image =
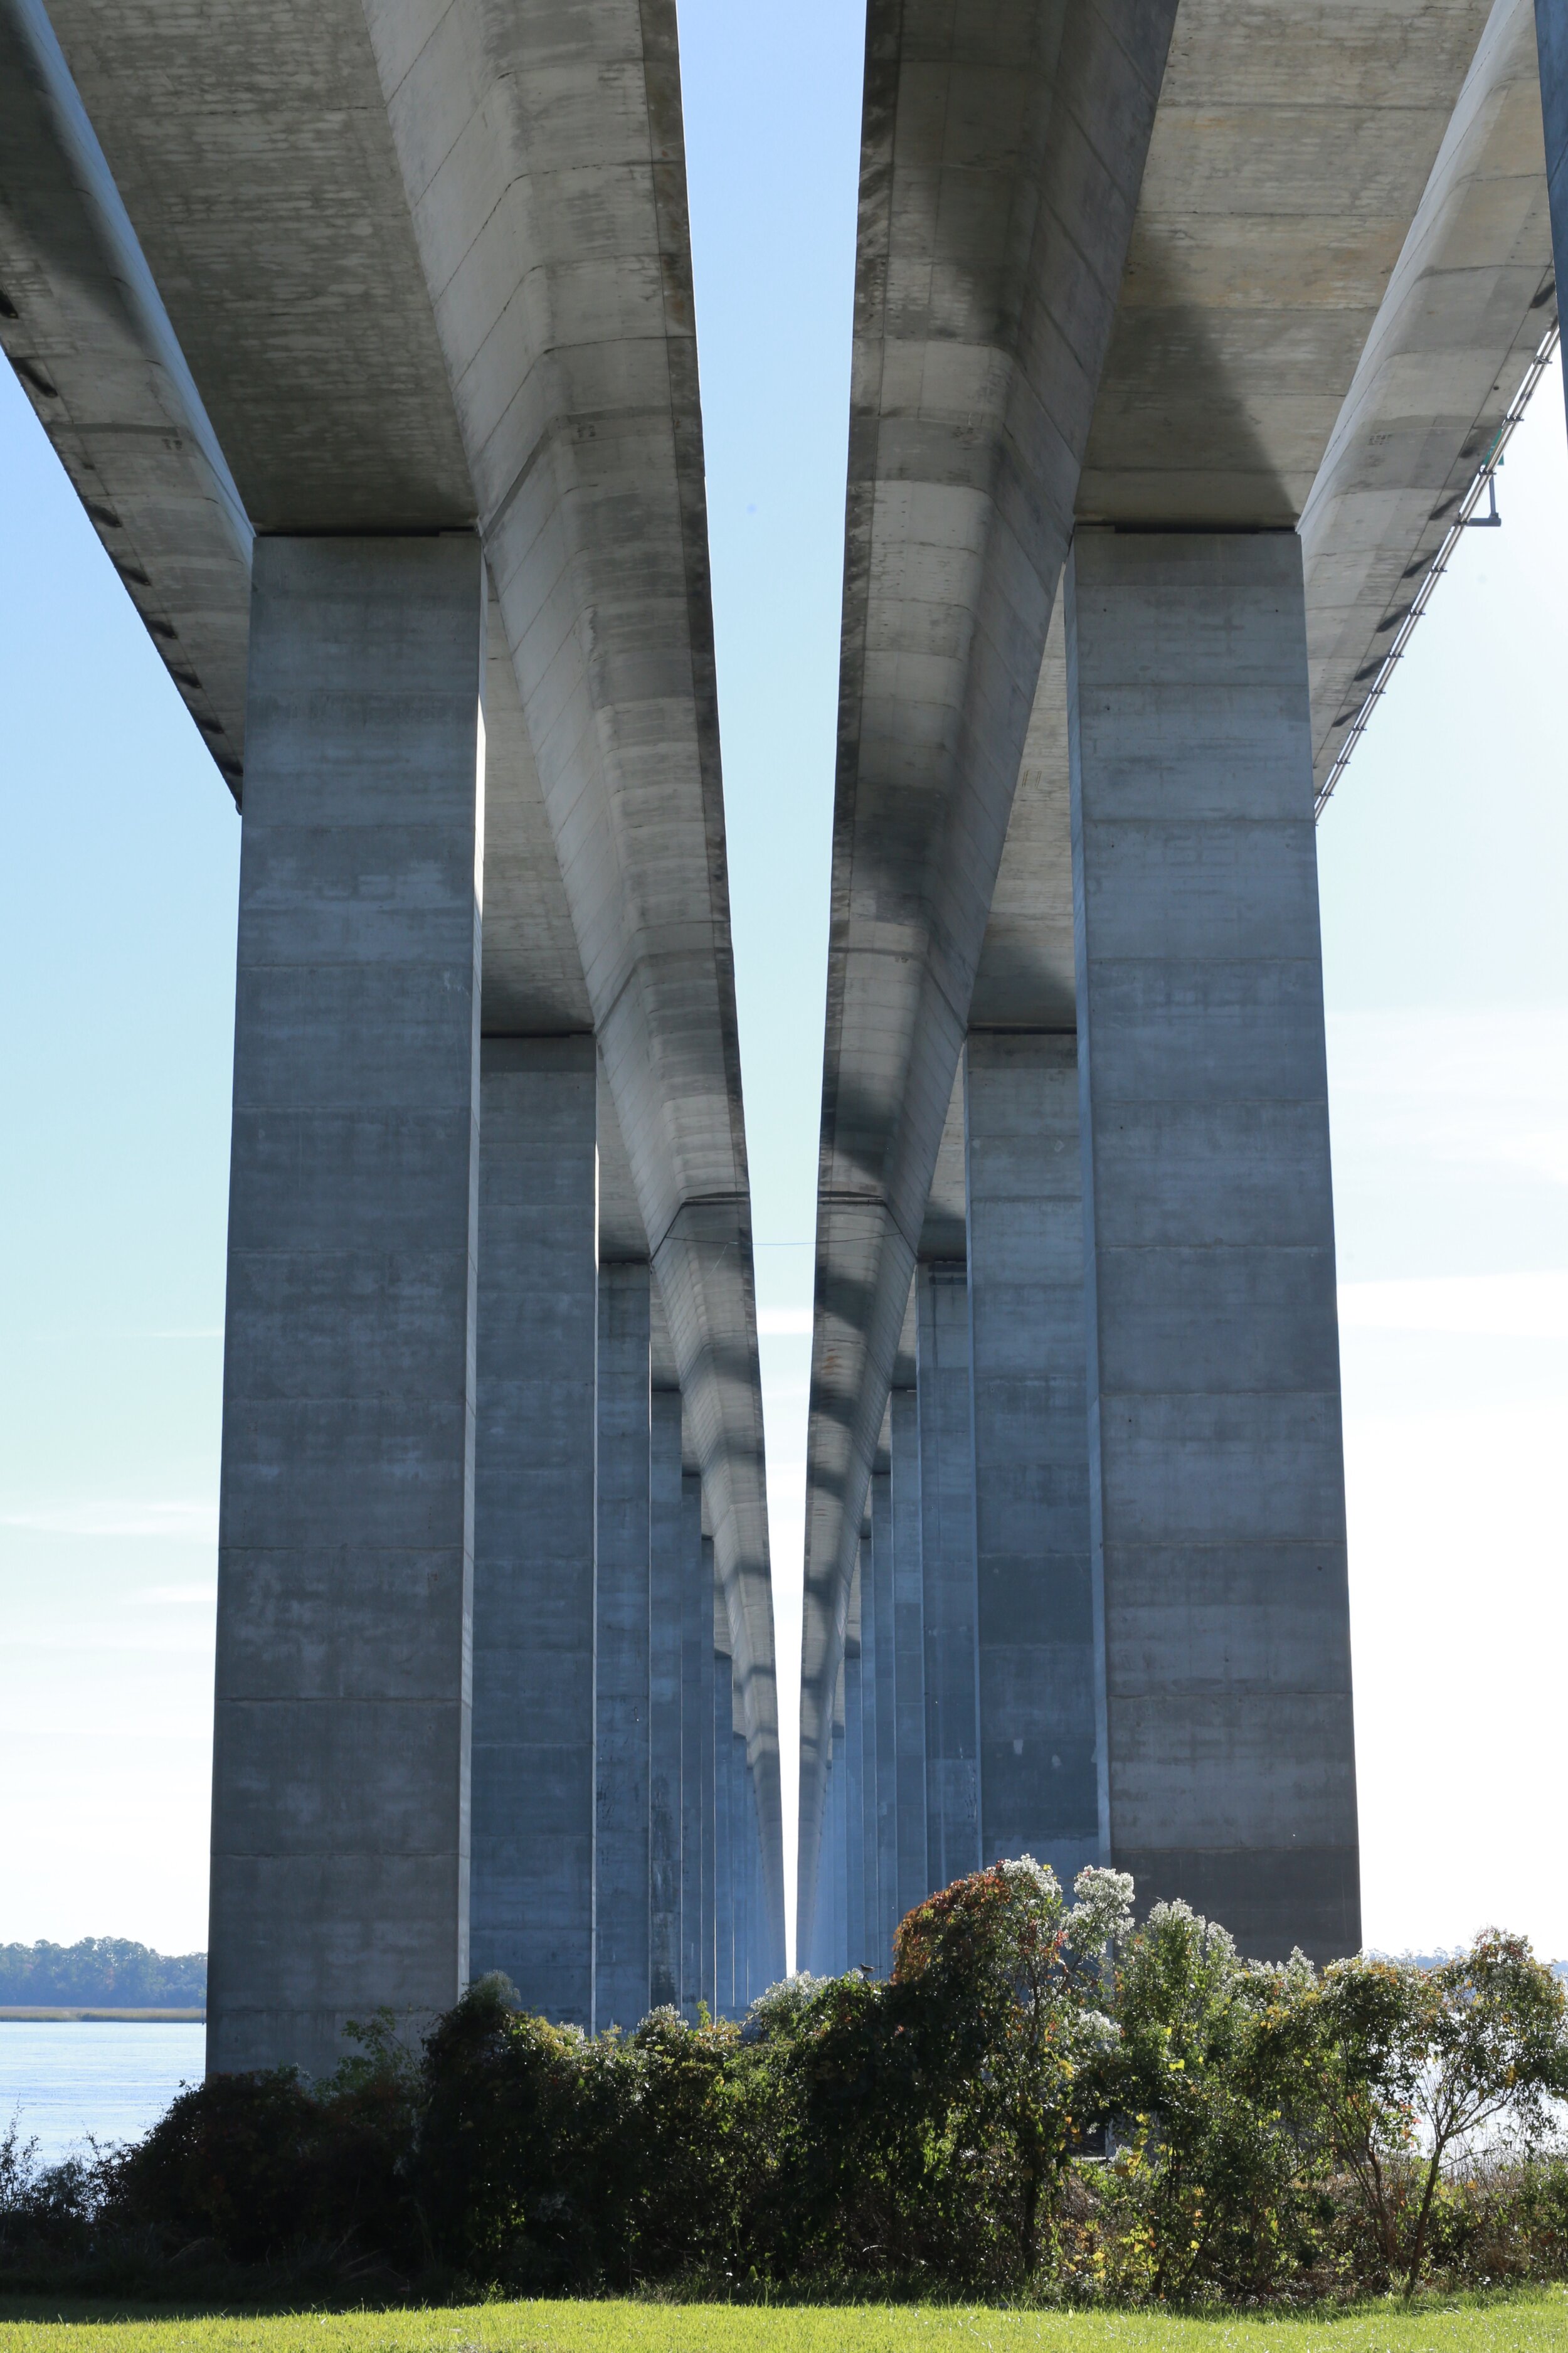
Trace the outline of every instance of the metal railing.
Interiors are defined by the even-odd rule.
[[[1539,344],[1521,382],[1466,492],[1408,610],[1405,614],[1315,798],[1314,816],[1321,816],[1365,729],[1418,622],[1448,565],[1466,528],[1471,526],[1483,495],[1490,498],[1490,513],[1475,527],[1489,527],[1501,522],[1496,512],[1495,476],[1508,445],[1557,348],[1561,327],[1555,318]]]

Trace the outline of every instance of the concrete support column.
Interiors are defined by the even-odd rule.
[[[927,1893],[940,1889],[980,1865],[975,1526],[967,1272],[962,1263],[923,1261],[918,1268],[917,1350],[926,1719]]]
[[[973,1032],[967,1042],[965,1092],[966,1182],[975,1468],[983,1860],[1029,1853],[1052,1866],[1066,1889],[1085,1865],[1100,1860],[1097,1753],[1099,1683],[1089,1540],[1083,1218],[1075,1036]]]
[[[1319,1958],[1357,1949],[1360,1915],[1333,1240],[1301,557],[1294,533],[1143,535],[1079,531],[1069,572],[1067,611],[1080,1075],[1086,1173],[1091,1526],[1106,1662],[1102,1833],[1115,1863],[1136,1873],[1140,1903],[1181,1896],[1232,1929],[1247,1954],[1279,1958],[1297,1944]]]
[[[1542,108],[1555,277],[1558,289],[1568,286],[1568,6],[1563,0],[1534,0]],[[1568,383],[1565,379],[1564,398],[1568,402]]]
[[[595,1616],[595,2022],[633,2030],[649,2009],[650,1936],[649,1720],[650,1709],[650,1273],[647,1261],[601,1264],[598,1279],[597,1431]]]
[[[879,1857],[878,1725],[878,1647],[872,1537],[868,1526],[861,1539],[859,1577],[861,1605],[861,1748],[863,1926],[861,1960],[875,1968],[880,1969],[881,1909]]]
[[[858,1622],[859,1571],[856,1568],[851,1602],[851,1630],[845,1647],[845,1684],[847,1966],[857,1967],[864,1956],[866,1942],[863,1762],[863,1676]]]
[[[681,1957],[682,1737],[682,1630],[684,1515],[682,1493],[681,1399],[677,1389],[652,1392],[650,1491],[649,1773],[649,2006],[679,2006]]]
[[[695,2019],[701,1990],[702,1872],[702,1651],[711,1639],[703,1605],[704,1541],[702,1533],[700,1478],[689,1470],[682,1475],[683,1526],[681,1555],[681,1645],[682,1862],[681,1883],[682,1944],[680,2006],[687,2018]]]
[[[878,1906],[875,1952],[871,1956],[881,1975],[890,1970],[892,1937],[897,1920],[897,1730],[896,1620],[893,1595],[893,1547],[889,1470],[884,1466],[874,1472],[871,1493],[871,1556],[876,1629],[876,1823]]]
[[[595,1701],[594,1696],[597,1295],[595,1195],[596,1078],[594,1039],[486,1038],[483,1053],[474,1651],[472,1967],[476,1975],[499,1968],[513,1981],[525,2005],[554,2021],[589,2027],[594,2014]]]
[[[717,1771],[721,1750],[714,1735],[716,1687],[713,1627],[718,1599],[713,1539],[704,1536],[702,1546],[702,1630],[700,1696],[701,1750],[700,1811],[700,1867],[701,1921],[699,1994],[712,2014],[716,2007],[715,1838]]]
[[[734,1810],[741,1849],[734,1862],[734,2005],[743,2015],[751,2000],[751,1955],[756,1936],[756,1809],[751,1790],[751,1768],[746,1763],[746,1740],[730,1734],[730,1750],[734,1776]]]
[[[714,1695],[714,1852],[715,2010],[723,2018],[734,2015],[733,1736],[734,1704],[731,1659],[727,1650],[719,1648],[719,1615],[716,1611]]]
[[[752,1828],[750,1842],[748,1965],[747,2004],[760,1997],[771,1981],[767,1962],[767,1927],[763,1880],[761,1817],[754,1780],[748,1767],[745,1779],[750,1796],[749,1810]]]
[[[746,1736],[740,1726],[740,1711],[738,1707],[729,1749],[732,1767],[732,1795],[729,1803],[734,1807],[734,1888],[737,1892],[737,1921],[734,1925],[734,2009],[742,2018],[751,2000],[751,1948],[756,1915],[756,1857],[760,1853],[756,1794],[746,1757]]]
[[[846,1669],[841,1661],[837,1684],[830,1758],[829,1799],[832,1826],[832,1934],[827,1973],[837,1975],[847,1968],[848,1944],[847,1854],[847,1839]]]
[[[892,1536],[896,1673],[897,1838],[895,1915],[900,1921],[929,1892],[926,1786],[923,1588],[921,1553],[920,1433],[918,1395],[914,1388],[895,1388],[890,1396],[889,1499]]]
[[[468,1978],[469,1720],[479,1015],[478,797],[485,592],[478,540],[456,533],[415,540],[259,539],[255,547],[238,929],[216,1689],[208,2064],[214,2073],[289,2064],[323,2073],[341,2057],[342,2022],[382,2005],[426,2015],[449,2005]]]

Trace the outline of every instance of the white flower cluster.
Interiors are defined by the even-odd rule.
[[[1074,1883],[1075,1904],[1068,1923],[1075,1947],[1086,1953],[1100,1950],[1108,1943],[1124,1938],[1132,1928],[1134,1883],[1131,1874],[1092,1865],[1079,1872]]]
[[[1000,1861],[995,1867],[1007,1883],[1010,1895],[1038,1906],[1054,1915],[1062,1908],[1061,1888],[1053,1870],[1026,1853],[1017,1858]]]

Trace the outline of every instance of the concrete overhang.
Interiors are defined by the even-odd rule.
[[[134,595],[152,628],[209,629],[186,701],[237,744],[242,734],[249,534],[480,529],[494,588],[488,678],[484,1016],[486,1029],[596,1032],[608,1107],[603,1169],[609,1248],[651,1258],[661,1294],[664,1342],[685,1396],[731,1627],[764,1838],[773,1943],[782,1960],[784,1919],[776,1697],[749,1198],[734,1008],[674,8],[587,6],[561,20],[344,0],[161,0],[142,10],[56,0],[53,30],[29,0],[3,0],[0,27],[28,65],[0,99],[32,138],[0,166],[0,252],[17,288],[3,341],[71,418],[107,427],[105,452],[134,442],[140,475],[115,456],[126,512],[99,529],[137,531]],[[90,512],[100,448],[51,429]],[[207,575],[176,561],[205,499]]]
[[[226,782],[238,798],[242,776],[251,529],[241,498],[40,0],[0,0],[0,343]]]
[[[1363,352],[1300,523],[1305,569],[1316,784],[1321,789],[1397,632],[1557,312],[1543,149],[1533,0],[1497,0],[1371,334]]]

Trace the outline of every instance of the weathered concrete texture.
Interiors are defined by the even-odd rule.
[[[1321,785],[1500,422],[1555,310],[1532,0],[1496,0],[1301,517],[1315,771]]]
[[[734,2004],[737,2013],[743,2016],[751,1999],[755,1935],[756,1860],[756,1814],[743,1735],[736,1727],[731,1731],[730,1749],[733,1779],[733,1818],[735,1833]]]
[[[969,1315],[965,1271],[963,1263],[921,1264],[917,1277],[918,1381],[924,1663],[927,1856],[925,1894],[980,1867],[980,1845],[975,1528]]]
[[[921,1554],[921,1465],[918,1395],[915,1388],[900,1387],[890,1392],[889,1499],[892,1534],[896,1667],[897,1842],[895,1909],[900,1919],[931,1891],[927,1874],[926,1727],[923,1574]]]
[[[650,1546],[649,1850],[649,2005],[679,2005],[681,1986],[682,1852],[682,1631],[684,1513],[681,1485],[681,1409],[679,1390],[657,1388],[651,1394]]]
[[[972,1332],[976,1515],[983,1860],[1029,1853],[1051,1865],[1065,1887],[1084,1865],[1100,1860],[1097,1750],[1098,1681],[1089,1539],[1082,1186],[1075,1035],[971,1031],[965,1056],[969,1230],[968,1290]]]
[[[732,1836],[735,1699],[728,1642],[728,1618],[715,1587],[713,1684],[714,1822],[714,2010],[721,2017],[734,2016],[734,1885]]]
[[[221,1498],[208,2052],[214,2072],[292,2063],[317,2073],[336,2063],[344,2019],[378,2003],[425,2013],[448,2005],[468,1978],[468,1686],[473,1511],[473,1375],[479,938],[476,881],[483,565],[472,534],[419,539],[267,541],[257,547],[247,721],[250,770],[241,860]]]
[[[878,1728],[878,1641],[872,1539],[868,1526],[862,1539],[859,1570],[861,1675],[861,1773],[863,1902],[861,1963],[877,1968],[881,1943],[880,1894],[879,1854]]]
[[[1300,515],[1487,19],[1489,0],[1291,0],[1258,9],[1226,0],[1182,0],[1175,21],[1076,503],[1079,519],[1131,524],[1292,525]]]
[[[1068,622],[1088,1247],[1091,1511],[1106,1664],[1103,1826],[1113,1862],[1136,1874],[1141,1903],[1181,1895],[1232,1929],[1247,1953],[1281,1957],[1296,1943],[1319,1958],[1357,1949],[1360,1920],[1331,1198],[1300,551],[1294,533],[1137,536],[1079,531],[1069,569]]]
[[[960,10],[873,0],[868,21],[819,1217],[803,1651],[800,1889],[805,1917],[814,1900],[826,1725],[850,1576],[931,1176],[967,1022],[969,1003],[1122,269],[1175,0],[1110,0],[1091,9],[984,0]]]
[[[849,1966],[849,1928],[847,1880],[847,1832],[846,1723],[846,1655],[841,1651],[832,1711],[830,1753],[831,1848],[828,1859],[832,1894],[832,1909],[827,1963],[828,1973],[843,1972]]]
[[[1568,15],[1560,0],[1535,0],[1539,90],[1543,123],[1543,138],[1556,284],[1561,285],[1568,269]]]
[[[595,1065],[593,1038],[484,1039],[474,1626],[474,1809],[472,1946],[474,1973],[502,1969],[531,2010],[587,2028],[593,2018],[595,1518],[596,1300],[595,1198]]]
[[[682,1950],[680,2004],[686,2016],[695,2018],[702,1983],[702,1651],[710,1641],[708,1615],[704,1608],[702,1493],[700,1476],[689,1467],[683,1477],[683,1526],[681,1556]]]
[[[864,1736],[862,1659],[859,1632],[859,1576],[857,1570],[851,1600],[851,1620],[845,1645],[845,1752],[847,1935],[848,1966],[858,1968],[868,1957],[866,1910],[867,1880],[864,1844]]]
[[[894,1555],[888,1433],[884,1432],[884,1446],[872,1481],[870,1544],[875,1620],[876,1716],[876,1822],[878,1899],[874,1948],[870,1956],[881,1975],[889,1971],[897,1917],[898,1820],[898,1676],[897,1620],[894,1596]]]
[[[96,0],[50,0],[50,14],[252,521],[262,532],[471,525],[477,509],[362,5],[348,0],[161,0],[157,7],[128,9]]]
[[[0,343],[116,570],[228,786],[238,796],[243,753],[252,532],[236,487],[41,0],[0,0]]]
[[[612,1262],[598,1269],[598,1310],[595,1710],[595,2016],[597,2026],[636,2027],[650,2008],[650,1278],[647,1262]]]
[[[1059,597],[1050,621],[970,1008],[970,1029],[1071,1029],[1077,1018],[1070,845],[1070,794],[1063,613]]]
[[[700,1778],[699,1801],[701,1830],[700,1878],[700,1944],[699,1993],[711,2013],[715,2008],[716,1957],[715,1894],[716,1856],[715,1841],[717,1747],[714,1732],[716,1696],[715,1659],[711,1630],[717,1586],[712,1538],[703,1537],[701,1606],[703,1627],[700,1655]]]

